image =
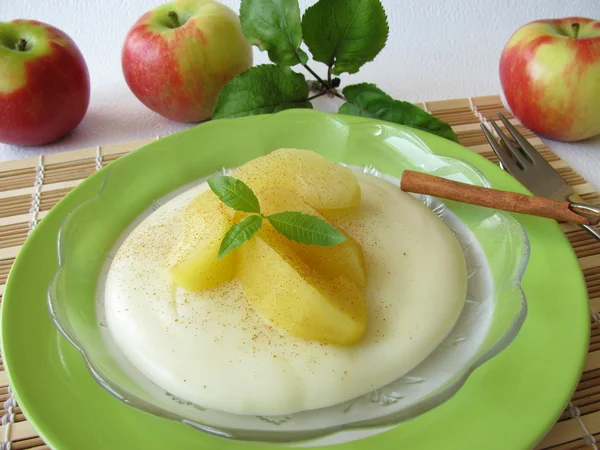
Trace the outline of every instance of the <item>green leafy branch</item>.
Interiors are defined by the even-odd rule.
[[[249,42],[267,53],[273,63],[253,67],[238,75],[223,88],[214,107],[213,118],[218,119],[272,113],[291,108],[312,108],[311,100],[322,96],[337,97],[345,101],[338,113],[370,117],[415,127],[454,141],[458,139],[449,125],[408,102],[395,100],[373,84],[367,83],[346,86],[341,93],[338,89],[342,81],[336,76],[345,73],[354,74],[365,64],[373,60],[385,46],[389,32],[386,13],[379,0],[320,0],[308,9],[301,18],[298,0],[241,0],[240,19],[243,31]],[[308,64],[308,55],[301,48],[303,41],[315,60],[327,66],[327,78],[321,78]],[[297,65],[303,66],[316,80],[307,81],[303,75],[290,69]]]
[[[230,176],[219,176],[208,179],[208,186],[222,202],[234,210],[251,214],[232,226],[227,232],[222,239],[217,258],[219,259],[249,240],[259,231],[263,224],[263,220],[267,220],[274,228],[278,232],[287,238],[306,245],[333,246],[342,243],[347,239],[341,232],[321,218],[316,216],[299,212],[289,211],[280,212],[265,216],[261,212],[258,199],[250,187],[240,180]]]

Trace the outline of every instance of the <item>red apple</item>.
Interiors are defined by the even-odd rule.
[[[60,138],[76,127],[82,120],[87,110],[90,96],[90,86],[88,70],[83,57],[76,45],[65,33],[50,25],[32,20],[15,20],[11,22],[0,23],[0,141],[11,144],[24,145],[38,145],[45,144]]]
[[[600,134],[600,22],[587,18],[571,17],[562,19],[539,20],[524,25],[510,38],[502,53],[500,63],[500,78],[505,97],[512,112],[522,123],[536,133],[549,138],[564,141],[578,141]]]
[[[180,0],[157,7],[142,16],[128,33],[122,53],[122,68],[127,83],[137,98],[149,108],[167,118],[184,122],[196,122],[210,118],[217,97],[223,86],[241,72],[252,66],[252,50],[242,31],[238,16],[229,8],[213,0]]]

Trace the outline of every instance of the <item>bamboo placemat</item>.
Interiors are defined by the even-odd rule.
[[[149,139],[0,163],[0,302],[8,273],[17,254],[29,233],[52,207],[75,186],[97,170],[127,153],[154,141]],[[561,225],[576,253],[585,276],[589,293],[592,316],[590,345],[587,362],[576,392],[559,420],[536,449],[570,450],[583,449],[599,450],[596,443],[600,436],[600,243],[587,233],[574,226],[563,224]],[[587,203],[600,205],[600,196],[591,185],[546,147],[538,137],[518,123],[503,106],[498,95],[475,98],[428,102],[418,105],[449,123],[455,131],[462,145],[496,163],[497,159],[480,129],[480,122],[496,117],[496,112],[503,112]],[[27,420],[11,393],[0,354],[0,418],[0,450],[36,450],[49,449]]]

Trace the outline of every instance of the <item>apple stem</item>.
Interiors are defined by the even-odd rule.
[[[19,51],[25,51],[27,46],[27,41],[24,39],[20,39],[18,43],[16,45],[16,50]]]
[[[169,11],[167,14],[169,18],[171,21],[173,28],[178,28],[180,25],[179,17],[175,11]]]
[[[580,24],[578,23],[572,23],[571,26],[573,34],[573,37],[576,38],[578,37],[579,30],[580,28]]]

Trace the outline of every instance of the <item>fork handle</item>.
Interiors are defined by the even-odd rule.
[[[580,225],[580,226],[587,231],[598,240],[600,240],[600,232],[595,228],[589,225],[584,225]]]
[[[568,197],[568,199],[571,203],[571,208],[578,213],[591,218],[596,218],[596,220],[590,220],[594,225],[599,222],[598,217],[600,217],[600,208],[593,206],[585,204],[583,199],[577,194],[573,194]],[[588,232],[598,240],[600,241],[600,231],[594,227],[590,225],[583,224],[579,226]]]
[[[553,200],[545,198],[481,187],[445,179],[427,174],[405,170],[401,180],[401,187],[403,191],[428,195],[475,205],[502,210],[554,219],[560,221],[566,221],[581,224],[590,225],[589,219],[572,211],[570,202]]]

